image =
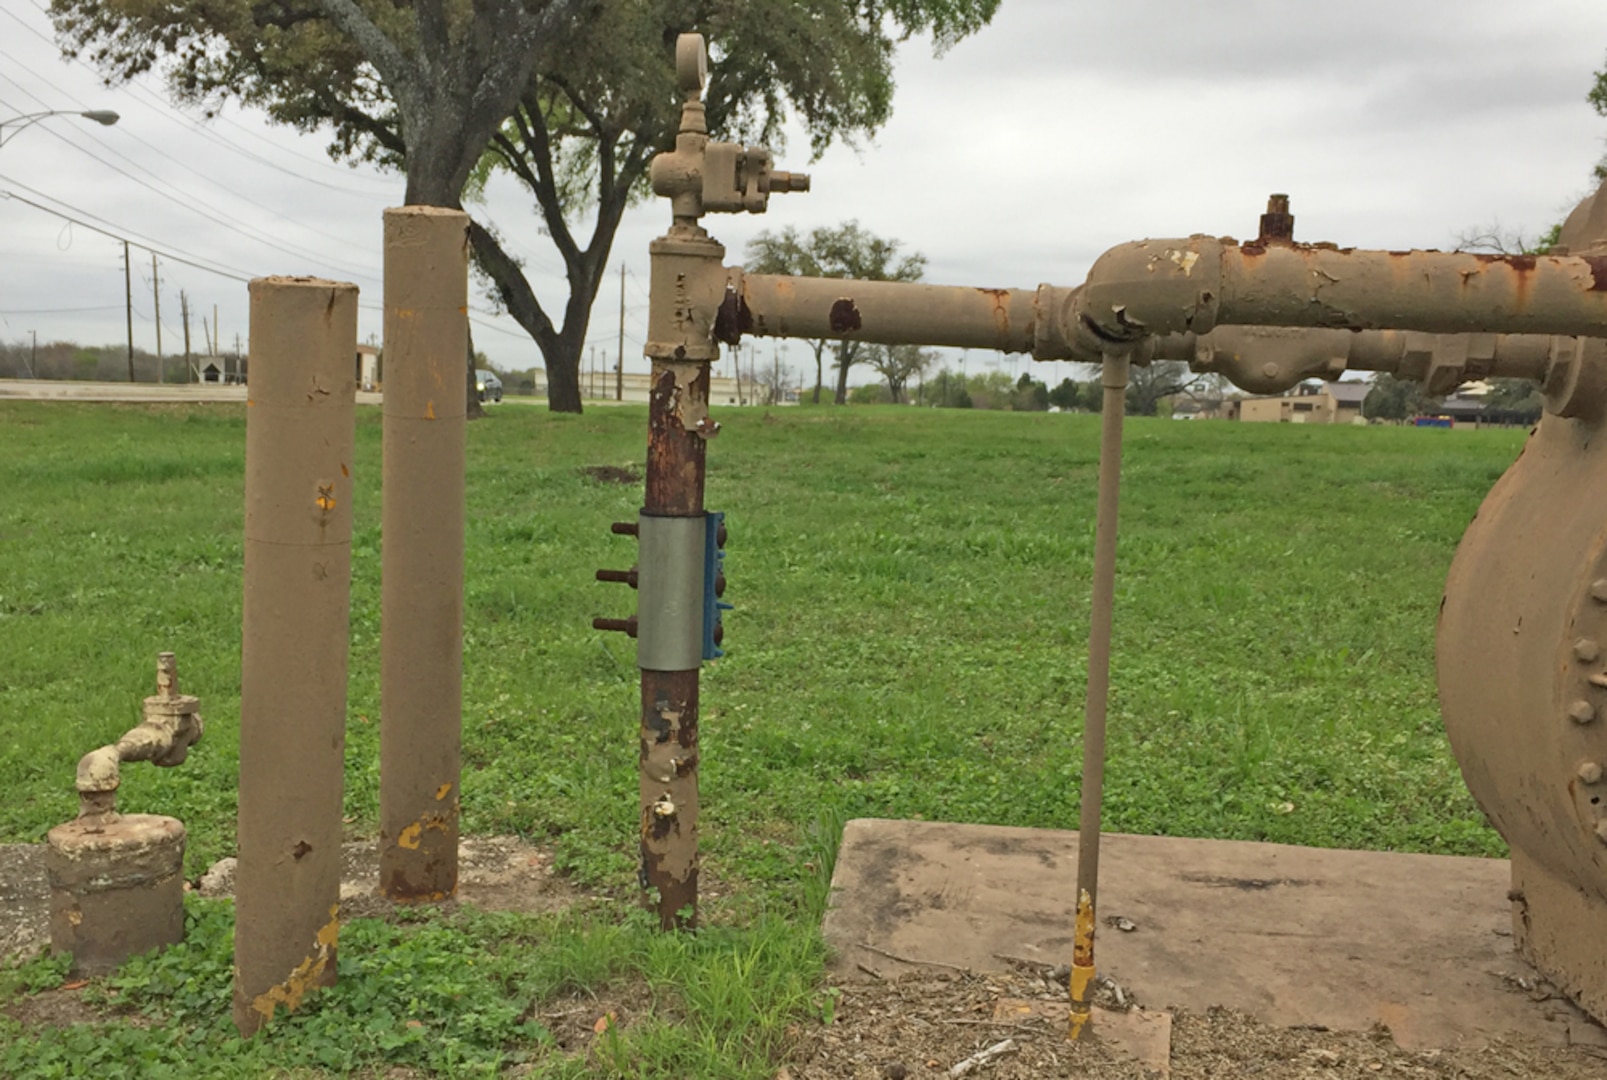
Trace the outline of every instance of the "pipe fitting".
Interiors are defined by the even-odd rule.
[[[75,783],[80,796],[80,818],[116,818],[115,793],[120,784],[120,770],[122,762],[149,761],[159,767],[176,767],[186,759],[189,748],[201,739],[204,728],[197,697],[180,693],[174,653],[159,653],[157,669],[158,693],[144,700],[144,722],[123,735],[116,743],[89,751],[78,763]]]

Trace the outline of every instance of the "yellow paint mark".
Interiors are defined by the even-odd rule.
[[[447,816],[436,814],[427,814],[402,830],[397,839],[398,845],[409,850],[417,850],[420,846],[423,832],[428,828],[445,834],[449,831]],[[438,794],[437,798],[443,797]]]
[[[327,967],[337,942],[339,929],[338,904],[330,907],[330,920],[316,934],[312,953],[300,962],[285,981],[253,999],[252,1008],[261,1014],[265,1021],[271,1021],[278,1004],[283,1004],[288,1012],[297,1009],[308,990],[314,988]]]
[[[429,420],[433,420],[437,418],[433,406],[433,400],[427,401],[425,418]]]
[[[1070,1002],[1068,1038],[1073,1041],[1081,1039],[1091,1018],[1091,993],[1095,982],[1094,941],[1096,922],[1093,902],[1087,890],[1080,890],[1075,920],[1072,969],[1069,984]]]
[[[336,505],[336,500],[334,496],[334,484],[318,484],[318,494],[315,500],[317,506],[326,513],[332,511]]]
[[[411,309],[397,307],[394,311],[395,316],[399,319],[404,320],[409,320],[416,317],[416,312]]]
[[[451,781],[443,784],[438,788],[435,797],[437,801],[444,800],[453,788]]]

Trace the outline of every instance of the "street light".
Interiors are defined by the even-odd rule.
[[[117,112],[109,110],[49,110],[36,113],[18,115],[0,122],[0,146],[2,146],[22,130],[48,117],[60,115],[76,115],[106,126],[115,125],[121,119]],[[9,126],[13,128],[8,134],[5,129]]]

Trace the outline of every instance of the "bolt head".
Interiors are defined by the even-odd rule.
[[[1594,580],[1590,588],[1590,595],[1597,601],[1603,603],[1607,603],[1607,578]]]
[[[1581,638],[1574,643],[1573,650],[1574,654],[1579,661],[1589,663],[1596,661],[1601,656],[1601,650],[1598,642],[1588,638]]]
[[[1594,785],[1601,781],[1603,774],[1602,766],[1595,762],[1584,762],[1578,767],[1577,774],[1580,781],[1588,785]]]
[[[1581,724],[1591,723],[1596,717],[1596,709],[1588,702],[1581,699],[1572,703],[1568,710],[1569,717],[1575,722]]]
[[[1596,835],[1603,843],[1607,843],[1607,820],[1603,820],[1596,823],[1595,830]]]

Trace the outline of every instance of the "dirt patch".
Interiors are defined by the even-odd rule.
[[[553,870],[551,853],[515,837],[469,837],[461,838],[459,848],[459,891],[454,899],[438,905],[444,912],[454,911],[461,903],[485,910],[536,913],[567,909],[583,895]],[[379,857],[377,840],[347,841],[342,848],[341,918],[387,918],[394,906],[377,891]],[[197,884],[203,896],[231,896],[233,892],[236,860],[228,857],[211,867]]]
[[[94,1024],[118,1021],[141,1027],[152,1026],[149,1018],[114,1004],[91,1004],[84,999],[85,982],[80,981],[66,986],[18,997],[7,1005],[0,1013],[27,1028],[62,1028],[78,1024]]]
[[[597,483],[623,485],[641,483],[642,475],[631,468],[605,465],[584,466],[578,470],[583,477]]]
[[[48,884],[44,864],[44,845],[39,844],[0,845],[0,964],[34,954],[48,942]]]
[[[1064,1001],[1064,985],[1024,972],[988,976],[944,972],[838,986],[821,1020],[809,1023],[779,1080],[919,1080],[947,1076],[953,1065],[1009,1038],[1016,1047],[967,1075],[1003,1080],[1055,1077],[1092,1080],[1153,1080],[1155,1075],[1111,1046],[1067,1043],[1063,1021],[1036,1016],[1000,1021],[995,1014],[1001,999]],[[1214,1009],[1200,1015],[1173,1014],[1170,1076],[1175,1080],[1224,1080],[1246,1076],[1274,1080],[1364,1080],[1375,1077],[1409,1077],[1431,1080],[1510,1080],[1514,1077],[1553,1080],[1601,1080],[1607,1076],[1607,1052],[1593,1047],[1551,1047],[1514,1039],[1497,1040],[1485,1046],[1413,1052],[1397,1048],[1385,1028],[1363,1033],[1279,1029],[1232,1011]]]

